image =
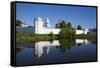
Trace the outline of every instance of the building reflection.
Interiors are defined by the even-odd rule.
[[[88,44],[90,42],[88,40],[84,39],[77,39],[72,41],[69,40],[61,42],[63,41],[61,40],[55,40],[51,43],[50,41],[46,41],[36,42],[35,45],[35,57],[40,58],[43,54],[44,52],[47,56],[48,55],[50,51],[50,47],[54,47],[59,48],[64,52],[66,48],[70,49],[70,48],[75,46],[76,43],[78,47],[80,45],[78,44],[85,43],[83,44]]]
[[[75,41],[77,44],[80,43],[88,44],[90,42],[86,39],[76,39]]]
[[[49,50],[50,52],[50,47],[54,46],[52,47],[56,46],[60,46],[59,41],[57,40],[53,41],[52,43],[49,41],[36,42],[35,45],[35,54],[38,58],[39,57],[43,54],[44,50],[48,56]]]
[[[90,43],[91,42],[86,39],[76,39],[75,41],[77,46],[86,45]]]

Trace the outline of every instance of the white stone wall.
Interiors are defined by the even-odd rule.
[[[59,34],[59,32],[61,29],[56,28],[44,27],[43,24],[44,23],[40,17],[36,17],[38,18],[35,18],[34,24],[35,28],[35,33],[38,34],[50,34],[52,32],[54,34]],[[76,30],[76,34],[87,34],[88,30],[86,29],[84,30]],[[49,20],[48,18],[47,20]]]
[[[76,30],[76,34],[84,34],[84,30]]]
[[[35,34],[50,34],[52,32],[54,34],[59,34],[59,33],[61,29],[51,28],[41,28],[43,29],[38,29],[38,32]],[[84,30],[86,31],[82,30],[75,30],[76,32],[74,33],[79,34],[87,34],[88,31]]]
[[[88,32],[87,28],[86,30],[76,30],[76,34],[87,34]]]
[[[52,32],[54,34],[59,34],[60,29],[50,28],[43,28],[42,31],[43,34],[50,34]]]

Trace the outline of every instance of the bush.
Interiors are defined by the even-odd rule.
[[[71,28],[65,27],[67,28],[62,28],[60,32],[59,33],[59,39],[63,39],[70,38],[74,38],[75,32],[76,31],[72,28]]]

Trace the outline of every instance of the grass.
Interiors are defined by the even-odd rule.
[[[27,42],[31,42],[44,41],[52,41],[57,39],[61,39],[59,37],[59,35],[55,35],[51,33],[49,34],[40,34],[28,33],[16,32],[16,41],[17,43],[21,43],[24,42],[22,43]],[[96,41],[96,35],[86,35],[82,34],[80,35],[75,35],[74,37],[70,38],[65,38],[68,39],[87,39],[92,41]]]
[[[47,34],[43,34],[39,35],[41,34],[28,33],[17,32],[16,35],[16,41],[17,43],[26,42],[31,42],[44,41],[48,40],[51,41],[57,39],[57,35]]]

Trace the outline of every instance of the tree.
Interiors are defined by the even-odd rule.
[[[59,28],[60,27],[58,22],[55,26],[55,28]]]
[[[62,28],[60,32],[59,33],[59,39],[66,39],[66,37],[68,34],[68,28],[66,31],[66,28]]]
[[[64,28],[67,27],[66,23],[63,19],[62,22],[60,24],[60,28]]]
[[[77,27],[77,29],[83,30],[82,29],[82,28],[79,24]]]
[[[17,20],[16,21],[16,26],[21,26],[22,22],[23,21]]]
[[[70,22],[68,22],[67,25],[67,27],[72,28],[72,26]]]
[[[93,28],[89,29],[89,30],[88,34],[92,35],[96,35],[97,33],[97,29],[96,28]]]
[[[54,37],[54,36],[53,32],[50,32],[50,36],[53,37]]]
[[[96,28],[92,28],[91,30],[92,32],[96,32],[98,30]]]
[[[62,28],[60,32],[59,33],[59,38],[62,39],[70,38],[74,38],[75,33],[75,29],[74,28],[70,28],[66,27],[67,28]]]

